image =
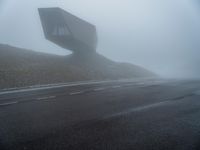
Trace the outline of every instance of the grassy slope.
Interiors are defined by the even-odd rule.
[[[117,63],[110,60],[96,53],[81,55],[76,55],[60,56],[31,51],[5,45],[0,45],[0,88],[4,88],[25,86],[42,84],[46,84],[64,82],[78,81],[89,80],[96,80],[117,79],[124,78],[143,77],[154,76],[154,74],[140,67],[131,64],[125,63]]]

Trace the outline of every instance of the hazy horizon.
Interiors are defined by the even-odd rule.
[[[79,0],[64,0],[56,1],[51,0],[43,2],[36,0],[0,0],[0,20],[1,24],[0,29],[0,43],[50,53],[63,55],[70,54],[70,52],[59,47],[48,41],[44,37],[40,21],[37,8],[44,7],[60,7],[73,14],[95,25],[98,32],[98,47],[97,52],[113,60],[123,62],[128,62],[142,66],[164,77],[196,77],[194,78],[200,77],[200,70],[198,66],[200,52],[200,16],[200,2],[197,0],[170,0],[166,1],[152,0],[151,1],[145,0],[100,0],[85,0],[84,2]]]

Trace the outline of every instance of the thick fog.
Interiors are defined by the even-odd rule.
[[[200,71],[200,1],[198,0],[113,0],[50,0],[46,1],[36,0],[0,0],[0,43],[51,53],[60,54],[68,54],[71,52],[61,48],[46,40],[45,41],[38,13],[36,8],[43,7],[60,7],[71,13],[96,25],[98,33],[98,47],[97,51],[107,57],[120,62],[124,61],[143,66],[151,70],[164,77],[200,77]]]

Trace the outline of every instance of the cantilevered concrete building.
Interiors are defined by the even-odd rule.
[[[46,39],[62,47],[63,48],[70,50],[75,53],[83,53],[94,52],[96,51],[97,43],[97,38],[96,27],[93,25],[59,8],[39,8],[39,13],[43,28]]]

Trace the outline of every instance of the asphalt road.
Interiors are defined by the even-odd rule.
[[[0,150],[194,150],[200,150],[200,81],[196,80],[160,80],[121,81],[117,81],[87,84],[81,84],[66,86],[54,86],[52,87],[24,89],[0,92]]]

